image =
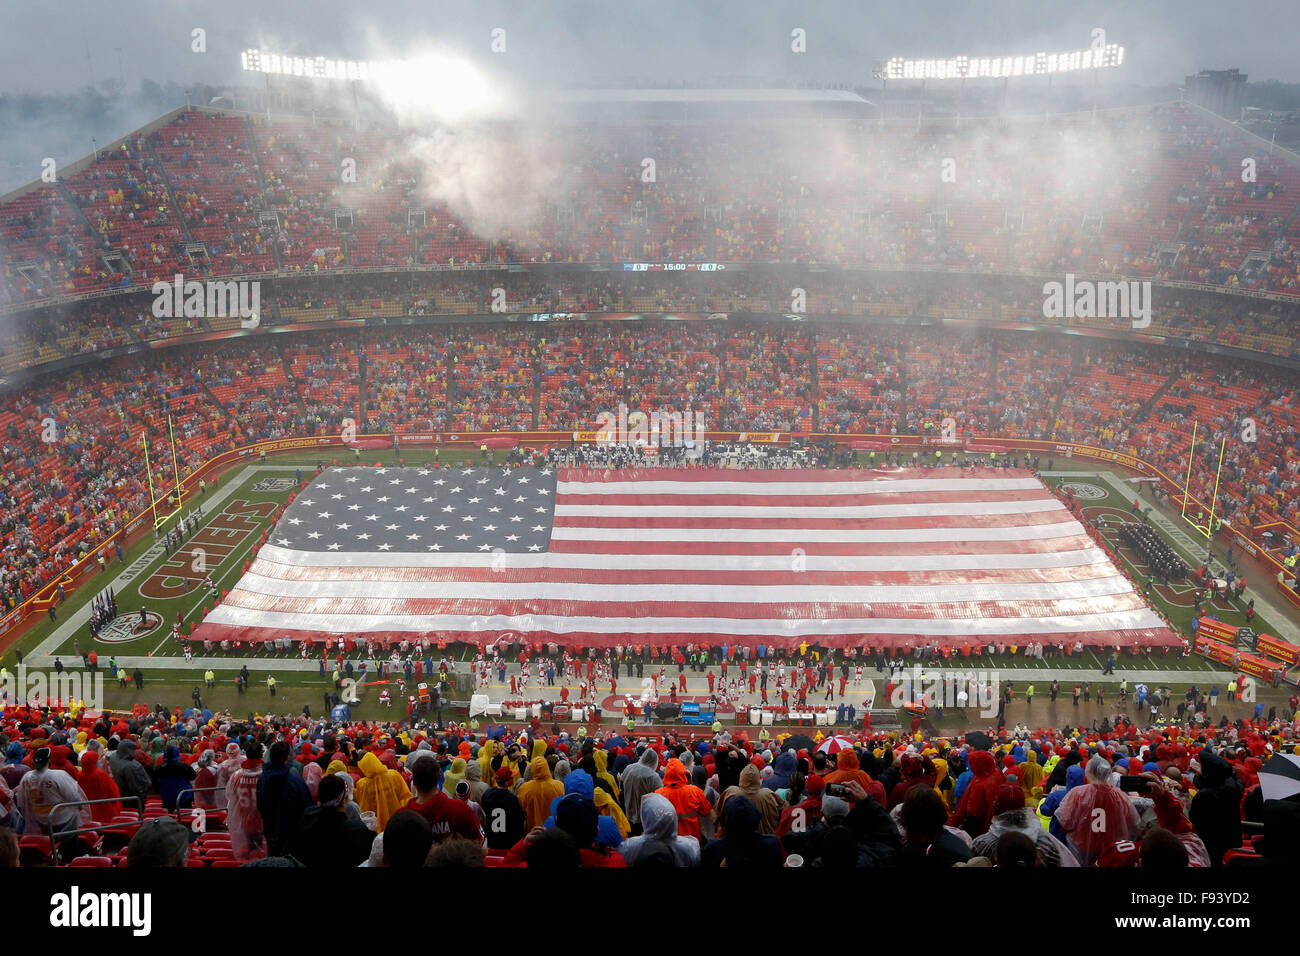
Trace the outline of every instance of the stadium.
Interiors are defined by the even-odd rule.
[[[1294,866],[1300,807],[1300,496],[1300,155],[1243,120],[1251,94],[1236,70],[1196,73],[1168,99],[1135,97],[1124,78],[1142,53],[1140,39],[1059,29],[1048,52],[1014,33],[925,60],[860,49],[853,85],[604,84],[528,90],[462,58],[399,59],[385,50],[211,37],[223,80],[69,157],[32,164],[0,199],[0,532],[0,861],[32,869],[321,867],[1206,868],[1222,871]],[[797,55],[802,27],[777,37]]]

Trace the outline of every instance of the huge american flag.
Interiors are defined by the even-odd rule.
[[[248,571],[199,629],[199,639],[325,638],[346,635],[385,639],[466,640],[486,646],[503,636],[597,646],[733,641],[789,647],[806,639],[839,646],[1077,641],[1093,646],[1170,643],[1173,635],[1064,506],[1029,471],[1009,469],[856,470],[590,469],[333,467],[316,478],[288,507]]]

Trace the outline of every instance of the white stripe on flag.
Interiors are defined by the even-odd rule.
[[[258,560],[289,566],[312,568],[481,568],[528,569],[535,568],[644,571],[653,570],[718,571],[791,571],[791,555],[675,554],[594,554],[578,552],[560,552],[493,555],[488,553],[322,552],[294,550],[268,544],[259,551]],[[1078,550],[1041,553],[918,555],[804,555],[805,570],[850,572],[951,570],[955,571],[1084,567],[1107,562],[1106,554],[1096,547]]]
[[[735,529],[637,528],[632,536],[626,528],[573,527],[567,526],[552,528],[552,540],[583,541],[624,541],[632,537],[639,541],[729,542],[790,542],[801,545],[837,542],[937,542],[1038,540],[1070,537],[1085,533],[1076,520],[1045,525],[980,528],[884,529],[880,530],[744,528]]]
[[[684,634],[682,618],[638,618],[541,615],[399,615],[301,614],[257,611],[222,604],[205,619],[205,623],[290,630],[301,629],[338,633],[362,633],[379,631],[456,632],[500,631],[619,634]],[[787,636],[843,635],[908,633],[917,635],[978,638],[1012,634],[1042,634],[1114,631],[1165,627],[1162,621],[1148,609],[1131,611],[1032,618],[968,618],[964,619],[886,618],[848,618],[809,620],[713,618],[692,618],[690,632],[704,633]]]
[[[1054,499],[1037,499],[1024,501],[878,505],[814,507],[744,506],[640,505],[633,508],[626,505],[580,505],[558,504],[554,512],[559,517],[573,516],[625,518],[630,517],[662,518],[669,517],[694,518],[863,518],[978,516],[1042,513],[1061,510],[1061,504]]]
[[[297,581],[268,577],[250,571],[240,579],[237,588],[254,593],[289,597],[354,599],[365,598],[448,599],[475,601],[565,600],[569,601],[658,603],[707,602],[728,604],[799,603],[887,603],[924,604],[967,601],[1046,601],[1098,597],[1132,592],[1131,582],[1121,576],[1052,583],[957,583],[940,586],[874,585],[867,583],[855,586],[822,585],[814,586],[752,585],[639,584],[634,582],[615,584],[466,581]]]

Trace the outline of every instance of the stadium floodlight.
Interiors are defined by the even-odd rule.
[[[1005,78],[1025,76],[1036,76],[1114,68],[1123,64],[1125,49],[1115,43],[1073,51],[986,57],[964,55],[937,59],[911,59],[895,56],[885,62],[883,73],[885,79],[946,80],[950,79]]]
[[[296,56],[249,48],[241,54],[241,66],[245,71],[276,75],[296,76],[317,79],[368,80],[381,74],[387,69],[383,61],[363,61],[327,58],[322,56],[310,57]]]
[[[487,111],[499,105],[497,96],[484,75],[467,60],[450,55],[430,54],[411,59],[373,60],[352,60],[282,54],[251,47],[241,53],[242,70],[268,75],[300,77],[313,80],[338,80],[366,83],[374,87],[400,113],[431,112],[443,119]]]

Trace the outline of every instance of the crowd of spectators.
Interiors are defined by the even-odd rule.
[[[423,264],[690,261],[912,265],[978,271],[1094,273],[1189,280],[1227,287],[1295,291],[1298,226],[1284,234],[1300,173],[1274,158],[1264,158],[1254,185],[1233,180],[1243,143],[1181,107],[1164,105],[1090,115],[880,127],[865,123],[592,125],[560,142],[526,125],[500,128],[492,139],[496,154],[517,150],[523,164],[545,151],[562,170],[550,182],[510,181],[493,200],[517,215],[485,215],[457,177],[464,162],[451,141],[377,125],[362,128],[291,118],[269,121],[191,109],[147,136],[130,135],[59,185],[40,186],[0,207],[0,234],[13,249],[3,262],[2,301],[27,301],[151,281],[170,274],[323,273],[339,267],[378,268]],[[127,264],[109,266],[99,254],[110,249],[126,253]],[[978,311],[978,302],[955,300],[932,308]],[[645,157],[655,160],[655,176],[643,178]]]
[[[1293,701],[1287,713],[1248,720],[1147,724],[1119,710],[1088,727],[990,729],[950,738],[931,733],[845,728],[811,737],[719,724],[699,736],[675,728],[641,731],[544,726],[394,724],[251,715],[246,721],[210,711],[138,707],[129,715],[93,715],[20,706],[7,708],[0,723],[0,865],[19,865],[19,840],[80,826],[99,829],[59,842],[61,860],[90,855],[133,868],[269,865],[292,867],[424,867],[877,868],[1019,867],[1292,868],[1300,861],[1300,802],[1266,795],[1263,780],[1274,762],[1300,754],[1300,732]],[[49,862],[49,843],[24,839],[25,866]],[[189,828],[166,815],[204,810],[204,826]],[[1204,710],[1207,697],[1189,687],[1186,699]],[[51,813],[56,802],[98,802]],[[147,810],[141,824],[133,797]]]
[[[604,415],[656,412],[702,413],[707,430],[904,434],[1026,438],[1075,442],[1143,458],[1173,477],[1186,476],[1194,423],[1198,429],[1191,490],[1208,506],[1216,475],[1220,481],[1216,513],[1240,527],[1300,519],[1300,431],[1293,383],[1284,369],[1161,347],[986,330],[717,320],[345,329],[187,348],[182,359],[165,349],[85,365],[30,381],[0,398],[5,536],[0,582],[9,607],[112,532],[108,523],[83,521],[77,509],[96,515],[135,513],[142,501],[141,437],[166,444],[168,416],[174,422],[183,472],[231,447],[263,439],[338,432],[350,417],[358,430],[420,434],[462,430],[593,430]],[[85,303],[50,319],[37,333],[57,344],[76,322],[108,322],[102,308]],[[155,462],[156,479],[170,479],[170,455]],[[143,312],[133,334],[147,335],[151,319]],[[1217,450],[1225,437],[1228,441],[1220,475]],[[116,493],[127,496],[115,509],[105,507]]]

